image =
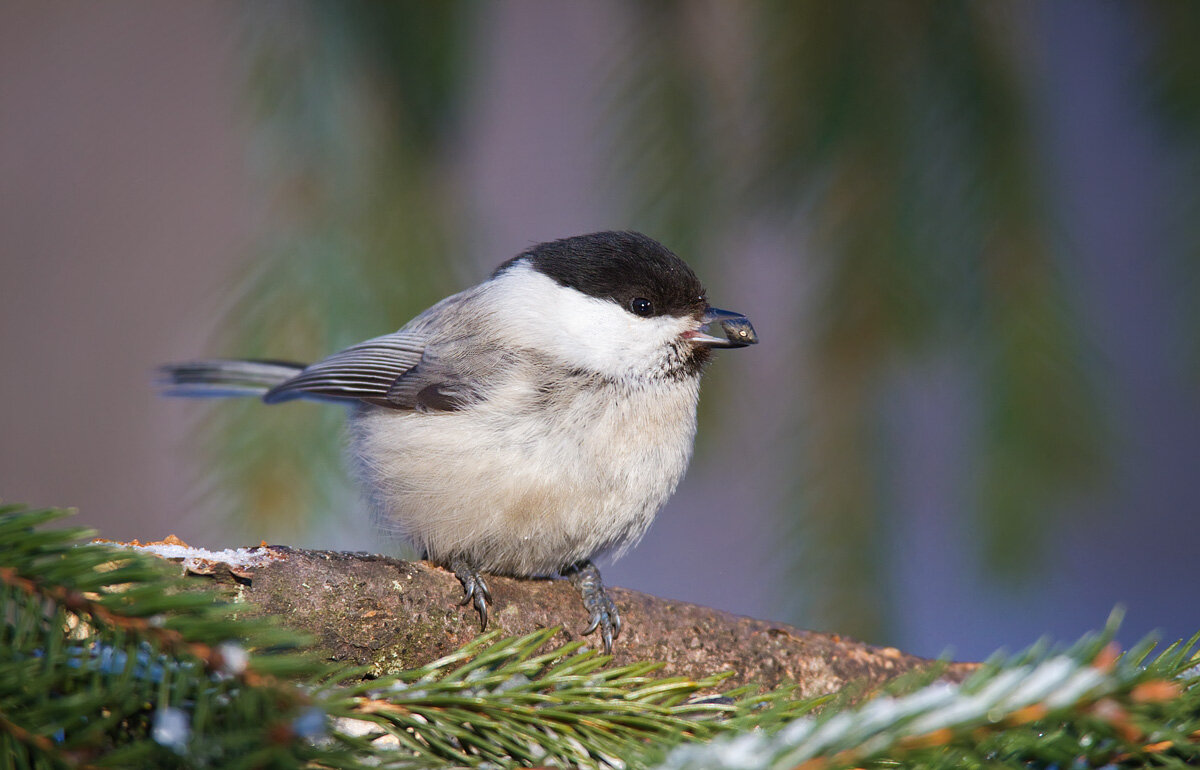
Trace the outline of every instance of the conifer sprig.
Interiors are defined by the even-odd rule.
[[[80,542],[86,530],[41,528],[65,512],[0,507],[0,768],[58,767],[315,768],[488,766],[648,767],[659,761],[673,768],[1008,767],[1194,766],[1200,759],[1200,671],[1195,654],[1200,635],[1153,656],[1149,640],[1118,656],[1111,642],[1117,624],[1064,650],[1039,645],[1018,656],[997,656],[962,685],[912,680],[866,702],[797,699],[787,688],[757,695],[748,687],[718,695],[722,674],[699,680],[655,678],[656,662],[610,667],[610,659],[575,643],[544,653],[556,628],[508,640],[489,634],[426,666],[375,680],[298,653],[304,639],[267,621],[233,617],[234,606],[172,573],[168,565],[143,553]]]
[[[145,554],[95,544],[79,545],[91,533],[81,529],[39,529],[66,513],[0,505],[0,615],[0,756],[10,758],[9,766],[306,767],[508,766],[553,763],[581,766],[640,766],[663,747],[754,727],[775,728],[811,710],[817,701],[798,701],[787,688],[757,696],[748,687],[713,697],[724,675],[697,680],[652,678],[660,664],[642,663],[607,669],[610,659],[574,643],[547,653],[539,651],[557,632],[555,628],[508,640],[487,634],[439,661],[387,678],[359,682],[350,671],[297,654],[303,638],[268,622],[232,616],[233,607],[216,595],[188,585],[164,563]]]
[[[210,593],[184,589],[167,563],[127,550],[78,543],[91,533],[80,528],[38,529],[67,513],[0,505],[0,603],[3,619],[0,641],[0,756],[10,757],[10,766],[242,766],[251,754],[267,760],[320,761],[323,752],[301,739],[285,744],[268,738],[279,733],[275,724],[293,719],[309,706],[310,696],[286,679],[322,673],[325,666],[295,653],[303,638],[269,623],[233,618],[229,605]],[[250,655],[252,651],[269,648],[271,653]]]
[[[494,632],[484,635],[443,659],[402,674],[345,688],[358,718],[374,726],[370,739],[397,746],[429,759],[468,765],[489,763],[558,764],[567,766],[642,765],[662,747],[752,728],[775,728],[809,711],[824,699],[798,700],[788,688],[757,696],[749,686],[718,696],[704,697],[718,688],[725,674],[694,680],[679,677],[663,679],[650,677],[662,664],[638,663],[608,669],[610,658],[575,642],[541,655],[537,652],[559,629],[547,629],[522,637],[499,640]],[[441,726],[432,735],[426,727]]]
[[[1153,641],[1144,641],[1123,655],[1111,641],[1120,614],[1115,612],[1105,633],[1090,635],[1066,650],[1054,650],[1042,643],[1015,657],[997,655],[962,685],[935,682],[904,696],[885,695],[855,707],[828,710],[819,717],[799,719],[774,735],[747,733],[731,739],[676,749],[660,766],[665,768],[738,770],[788,768],[811,770],[857,767],[954,768],[1085,768],[1127,766],[1193,766],[1200,757],[1200,691],[1196,649],[1200,634],[1185,642],[1176,642],[1152,659]]]

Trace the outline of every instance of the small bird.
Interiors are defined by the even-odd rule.
[[[618,556],[640,539],[683,477],[693,449],[700,375],[713,349],[753,345],[758,339],[747,317],[709,306],[703,284],[682,260],[655,240],[634,232],[600,232],[540,244],[503,263],[486,281],[434,304],[396,332],[362,342],[310,365],[258,360],[208,360],[162,366],[160,383],[167,395],[206,396],[259,395],[268,405],[301,398],[348,404],[351,462],[382,522],[460,580],[485,629],[491,595],[482,573],[527,577],[563,575],[576,584],[591,619],[585,635],[599,629],[606,653],[621,630],[621,619],[592,560],[604,553]],[[705,333],[709,324],[720,324],[724,338]]]

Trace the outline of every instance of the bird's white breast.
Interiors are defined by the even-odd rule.
[[[364,406],[351,416],[352,452],[384,522],[438,562],[464,555],[480,570],[523,576],[551,574],[605,551],[620,551],[640,538],[684,475],[694,443],[699,377],[663,378],[636,382],[590,379],[582,374],[548,389],[528,372],[517,372],[493,390],[486,401],[458,412],[422,413]]]

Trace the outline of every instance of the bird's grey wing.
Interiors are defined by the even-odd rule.
[[[478,335],[464,335],[426,348],[420,362],[396,379],[387,392],[387,405],[399,409],[411,409],[424,412],[458,411],[485,400],[489,390],[516,361],[513,352],[500,347],[493,341]]]
[[[296,376],[271,389],[263,398],[269,404],[297,398],[310,398],[340,400],[355,399],[388,406],[387,394],[395,382],[420,362],[428,344],[428,340],[420,325],[371,339],[353,346],[309,366]]]
[[[448,298],[427,310],[399,331],[360,343],[309,366],[291,379],[276,386],[263,397],[269,404],[301,397],[339,401],[356,400],[394,409],[428,411],[455,411],[486,398],[488,387],[513,360],[511,351],[504,350],[493,337],[481,333],[468,306],[479,298],[479,287]]]

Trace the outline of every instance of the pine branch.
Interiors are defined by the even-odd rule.
[[[273,546],[224,555],[221,562],[202,552],[169,549],[166,553],[182,560],[186,572],[208,577],[262,613],[313,635],[320,655],[368,668],[376,676],[416,667],[447,654],[474,639],[479,633],[478,617],[470,607],[461,607],[462,587],[451,573],[424,562],[404,562],[374,555],[311,551]],[[852,684],[871,690],[908,671],[936,668],[945,678],[962,679],[975,669],[973,664],[948,664],[919,658],[891,648],[872,647],[849,638],[807,631],[783,624],[757,620],[619,588],[609,588],[626,623],[614,651],[617,665],[646,660],[663,661],[663,675],[700,679],[718,671],[733,671],[727,686],[753,683],[769,688],[793,682],[805,698],[837,692]],[[525,580],[488,576],[494,600],[491,623],[507,635],[523,635],[561,625],[554,644],[594,640],[579,635],[587,620],[575,588],[563,580]]]
[[[234,767],[249,746],[270,745],[269,754],[309,761],[323,754],[302,741],[272,744],[267,738],[274,720],[287,720],[307,707],[312,698],[301,689],[282,679],[324,672],[325,665],[295,654],[301,637],[260,620],[237,620],[214,594],[184,590],[162,563],[138,553],[75,544],[87,531],[79,529],[37,530],[43,524],[66,515],[61,511],[26,511],[12,505],[0,507],[0,607],[4,622],[0,636],[0,756],[17,757],[16,766],[195,765],[179,756],[194,746],[203,749],[204,762]],[[254,729],[230,732],[233,725],[255,725]],[[270,654],[249,655],[252,650],[269,648]]]
[[[1171,645],[1153,661],[1145,663],[1154,643],[1146,641],[1122,656],[1110,640],[1117,627],[1114,620],[1105,634],[1087,637],[1066,651],[1048,651],[1044,645],[1010,659],[994,659],[964,684],[936,683],[901,697],[883,696],[855,708],[829,710],[820,717],[799,719],[774,735],[751,733],[701,746],[682,747],[669,755],[660,767],[705,769],[794,768],[808,770],[849,767],[902,765],[907,768],[1015,767],[1102,767],[1118,761],[1133,766],[1186,764],[1200,759],[1200,698],[1196,647],[1200,633],[1185,643]]]
[[[791,687],[763,695],[751,695],[746,688],[715,698],[702,695],[718,687],[724,677],[655,679],[649,675],[661,669],[661,663],[643,663],[607,668],[608,658],[593,651],[581,651],[579,642],[538,654],[558,629],[546,629],[539,633],[498,641],[493,631],[451,655],[421,668],[344,689],[352,699],[357,723],[345,719],[336,726],[344,732],[364,731],[364,739],[380,747],[395,746],[430,760],[470,765],[482,762],[585,766],[630,764],[640,766],[661,747],[757,727],[774,728],[811,710],[819,700],[794,700]]]
[[[640,663],[616,667],[578,642],[542,652],[558,628],[497,642],[497,634],[485,636],[428,665],[363,682],[344,668],[291,653],[302,639],[207,591],[189,590],[165,563],[132,550],[99,545],[75,546],[84,530],[37,530],[63,513],[0,507],[0,606],[4,620],[0,649],[0,756],[15,756],[14,766],[319,767],[470,765],[550,761],[589,766],[644,760],[654,748],[756,726],[778,725],[810,710],[817,701],[795,700],[791,687],[756,696],[746,688],[712,698],[724,677],[654,679],[662,664]]]
[[[248,615],[246,604],[228,602],[171,572],[165,563],[130,549],[75,545],[83,530],[38,530],[63,512],[26,510],[0,506],[0,759],[5,767],[419,767],[544,765],[641,768],[663,760],[666,767],[774,768],[911,767],[1181,766],[1200,761],[1200,693],[1195,638],[1150,659],[1150,641],[1119,657],[1109,642],[1116,627],[1060,652],[1041,647],[1019,656],[989,661],[964,683],[934,682],[930,671],[889,685],[889,693],[857,705],[852,693],[805,699],[799,682],[760,694],[746,686],[713,697],[730,682],[727,674],[662,678],[663,662],[616,664],[575,640],[553,649],[560,628],[504,639],[493,631],[427,664],[376,677],[296,653],[300,635]],[[354,605],[356,596],[343,592],[341,602]],[[261,582],[260,576],[243,572],[243,580]]]

